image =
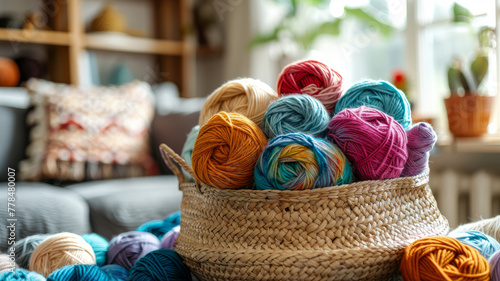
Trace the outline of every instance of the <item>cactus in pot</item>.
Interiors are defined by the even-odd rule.
[[[489,64],[488,59],[488,53],[493,34],[493,31],[489,28],[483,28],[479,33],[479,38],[480,46],[476,52],[476,54],[470,66],[470,73],[472,77],[472,81],[469,80],[462,69],[462,63],[459,58],[455,58],[448,69],[448,82],[451,95],[458,95],[462,89],[464,95],[477,95],[479,87],[480,87],[487,73]]]
[[[484,81],[489,67],[488,54],[494,36],[494,32],[489,28],[483,28],[479,33],[480,46],[477,50],[468,70],[462,66],[460,59],[456,58],[448,69],[448,79],[451,95],[445,101],[450,132],[456,137],[476,137],[486,134],[493,104],[493,96],[483,95],[479,94],[480,87]]]

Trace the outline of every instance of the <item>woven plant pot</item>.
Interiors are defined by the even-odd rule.
[[[387,280],[397,274],[404,249],[410,242],[423,237],[447,234],[449,228],[447,220],[441,215],[428,184],[428,171],[418,176],[379,181],[365,181],[346,185],[309,190],[295,191],[260,190],[222,190],[195,182],[187,182],[181,171],[182,167],[195,178],[191,167],[163,143],[160,148],[166,163],[178,177],[183,195],[181,207],[181,231],[174,245],[175,249],[198,279],[205,280]]]
[[[478,137],[484,135],[487,131],[488,126],[493,105],[494,97],[492,96],[482,96],[475,94],[471,95],[463,95],[465,96],[451,95],[449,98],[445,99],[445,104],[447,112],[448,121],[450,132],[456,137]]]

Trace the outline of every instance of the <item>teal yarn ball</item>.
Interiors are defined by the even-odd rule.
[[[160,241],[164,235],[175,227],[180,225],[181,214],[180,210],[171,214],[163,220],[153,220],[145,223],[139,226],[136,231],[147,232],[152,234],[156,236]]]
[[[110,264],[101,267],[102,270],[110,275],[118,281],[127,281],[129,280],[128,275],[129,277],[129,271],[123,267],[115,264]]]
[[[46,279],[44,276],[38,273],[19,268],[18,268],[11,271],[5,271],[7,272],[0,273],[0,281],[14,281],[19,280],[19,281],[23,280],[28,281],[45,281]]]
[[[312,189],[352,183],[353,179],[351,167],[342,151],[334,144],[322,138],[315,138],[302,133],[291,133],[275,137],[270,141],[261,154],[256,164],[254,172],[255,185],[258,190],[276,189],[277,190],[299,190]]]
[[[338,101],[335,107],[335,114],[347,108],[357,108],[361,106],[365,106],[377,109],[391,116],[406,130],[410,129],[412,122],[410,105],[404,93],[389,82],[381,80],[364,80],[353,84],[341,97]]]
[[[90,245],[94,251],[96,259],[96,264],[99,266],[106,264],[106,258],[108,249],[110,244],[109,244],[108,240],[101,236],[95,233],[92,233],[88,234],[84,234],[80,236]]]
[[[470,246],[478,250],[482,256],[483,256],[487,259],[496,252],[500,250],[500,243],[494,238],[479,231],[473,230],[469,230],[465,231],[458,231],[454,232],[454,231],[450,232],[448,236],[452,237],[458,240],[462,243]]]
[[[122,63],[117,64],[114,69],[109,80],[109,84],[114,85],[120,85],[128,83],[133,81],[134,80],[134,76],[130,67],[125,64],[126,63],[120,62]]]
[[[160,249],[149,253],[134,264],[130,271],[129,279],[136,281],[161,281],[165,280],[174,281],[179,281],[192,280],[189,269],[183,262],[181,258],[174,250],[166,249]]]
[[[272,139],[279,135],[301,132],[316,137],[325,137],[330,119],[330,116],[324,105],[317,99],[308,95],[303,95],[295,94],[281,97],[270,104],[265,114],[261,126],[262,130],[268,139]]]
[[[37,234],[29,236],[17,241],[14,246],[15,248],[16,262],[20,267],[25,269],[29,269],[29,264],[31,255],[36,247],[42,242],[53,234]]]
[[[90,281],[88,280],[97,281],[115,281],[113,277],[104,271],[97,265],[80,264],[76,265],[69,265],[61,268],[57,270],[52,273],[47,277],[47,281]]]
[[[185,142],[181,153],[181,157],[185,160],[187,164],[191,166],[192,165],[191,161],[193,149],[200,130],[200,126],[196,124],[191,130],[187,137],[186,142]]]

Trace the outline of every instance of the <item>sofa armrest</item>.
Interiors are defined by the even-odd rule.
[[[29,105],[29,98],[25,89],[21,88],[0,88],[0,128],[2,128],[0,135],[0,171],[6,171],[8,167],[18,170],[19,163],[25,156],[25,150],[28,143],[28,128],[25,121],[26,116]],[[7,173],[0,173],[0,181],[7,181]]]
[[[180,155],[188,134],[194,126],[198,124],[200,111],[195,111],[193,112],[177,112],[164,115],[156,113],[152,124],[151,141],[151,147],[154,159],[155,159],[162,174],[173,174],[164,163],[159,151],[159,145],[164,143]]]

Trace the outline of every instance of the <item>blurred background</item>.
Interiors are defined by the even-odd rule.
[[[147,1],[127,0],[0,0],[0,56],[14,60],[20,72],[20,79],[9,80],[9,65],[1,61],[0,101],[4,103],[27,103],[27,97],[15,92],[30,77],[83,86],[123,84],[136,79],[145,81],[154,86],[163,85],[168,97],[186,100],[203,98],[227,80],[246,76],[262,80],[275,89],[278,75],[284,66],[299,59],[316,59],[326,63],[344,77],[344,90],[361,78],[389,80],[405,92],[411,104],[414,120],[431,122],[440,138],[431,158],[431,182],[440,206],[452,224],[500,214],[500,98],[488,98],[487,118],[471,127],[483,126],[485,130],[466,137],[456,137],[451,131],[445,100],[448,96],[467,96],[496,97],[499,83],[498,28],[500,21],[500,2],[493,0],[350,0],[151,0]],[[468,104],[462,115],[476,107]],[[468,86],[458,83],[463,78],[468,82]]]

